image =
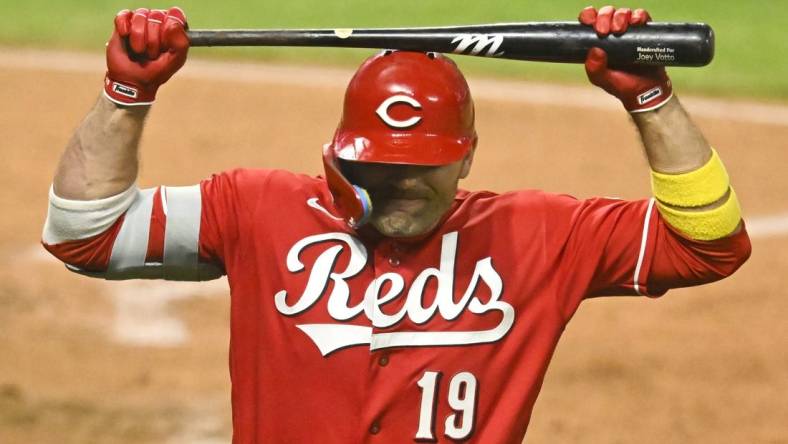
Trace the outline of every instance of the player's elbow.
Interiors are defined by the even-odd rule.
[[[51,187],[49,194],[49,207],[42,234],[42,244],[47,251],[66,264],[85,271],[104,271],[108,264],[114,239],[123,220],[122,215],[134,200],[137,193],[136,186],[119,195],[97,200],[72,200],[57,196]]]
[[[664,238],[663,253],[653,268],[649,280],[650,293],[659,294],[670,288],[689,287],[711,283],[725,278],[735,273],[750,257],[752,249],[750,240],[743,223],[734,232],[727,236],[711,241],[699,241],[690,239],[673,229],[669,229],[665,232],[668,236]]]
[[[743,236],[744,242],[746,244],[732,254],[729,261],[725,262],[720,268],[720,279],[727,277],[735,273],[749,258],[751,254],[751,245],[747,236]]]
[[[705,281],[710,282],[716,281],[732,275],[751,257],[752,247],[750,239],[742,222],[735,231],[725,238],[714,242],[719,244],[719,247],[704,251],[706,266]]]
[[[730,250],[730,258],[724,265],[724,277],[730,276],[742,266],[751,256],[752,250],[751,240],[742,223],[731,236],[735,240],[732,244],[732,248]]]
[[[96,243],[101,243],[101,239],[98,238],[87,241],[77,241],[58,244],[47,244],[43,239],[41,243],[44,249],[65,264],[72,270],[79,270],[89,272],[105,272],[109,261],[109,252],[100,248],[96,248]]]

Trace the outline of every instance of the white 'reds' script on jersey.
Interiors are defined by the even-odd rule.
[[[455,302],[453,295],[457,246],[457,231],[443,235],[439,268],[425,268],[411,283],[402,309],[394,315],[381,312],[381,306],[401,296],[405,287],[405,280],[399,273],[387,272],[372,280],[366,289],[362,303],[350,307],[350,290],[346,280],[360,273],[367,264],[367,250],[359,240],[349,234],[337,232],[309,236],[295,243],[287,254],[287,268],[290,273],[299,273],[307,267],[298,259],[301,252],[311,245],[328,241],[339,242],[321,253],[312,265],[306,287],[297,299],[288,303],[288,294],[284,289],[275,294],[275,306],[280,313],[290,316],[307,311],[323,296],[330,280],[334,283],[327,301],[328,313],[338,324],[303,324],[297,325],[316,345],[323,356],[348,346],[369,344],[372,350],[406,346],[434,346],[478,344],[494,342],[502,338],[512,327],[514,320],[514,309],[510,304],[500,299],[503,289],[502,279],[494,268],[490,257],[478,260],[468,287],[459,301]],[[424,324],[436,314],[449,321],[457,318],[466,310],[479,316],[496,311],[502,315],[498,325],[489,330],[471,331],[405,331],[373,333],[372,327],[342,324],[363,312],[375,328],[391,327],[406,318],[419,325]],[[437,279],[437,293],[433,303],[428,307],[423,306],[424,289],[430,277]],[[334,270],[338,256],[344,251],[350,251],[350,260],[345,270]],[[489,288],[490,296],[488,302],[483,302],[474,295],[481,282]]]

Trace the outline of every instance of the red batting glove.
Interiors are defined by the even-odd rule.
[[[609,69],[607,61],[607,54],[603,49],[595,47],[589,51],[585,63],[586,72],[590,82],[619,99],[630,113],[655,110],[665,104],[672,96],[672,85],[663,66],[648,66],[640,65],[617,69]],[[619,34],[626,32],[629,26],[640,26],[651,20],[648,12],[642,9],[631,10],[627,8],[616,9],[611,6],[605,6],[598,11],[590,6],[581,11],[579,18],[580,23],[593,27],[600,37],[607,37],[610,33]]]
[[[169,79],[185,63],[189,46],[189,41],[185,31],[188,27],[184,13],[180,8],[174,7],[167,10],[150,10],[142,8],[135,11],[124,10],[118,13],[114,21],[115,29],[107,45],[106,52],[107,69],[104,92],[108,99],[120,105],[148,105],[154,102],[157,88]]]

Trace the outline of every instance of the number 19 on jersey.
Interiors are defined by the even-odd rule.
[[[449,406],[452,410],[452,414],[448,415],[444,424],[444,434],[450,438],[457,440],[463,440],[470,436],[474,428],[476,404],[478,391],[477,380],[471,372],[460,372],[453,376],[449,382],[447,396]],[[426,371],[417,383],[422,393],[418,428],[415,439],[421,441],[435,441],[435,423],[442,372]]]

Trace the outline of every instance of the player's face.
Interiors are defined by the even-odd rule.
[[[366,189],[372,199],[373,211],[369,222],[382,234],[389,237],[411,237],[425,234],[434,228],[451,205],[456,193],[459,179],[466,177],[470,169],[473,151],[464,159],[446,166],[394,165],[390,164],[351,162],[343,163],[343,169],[351,182]]]

